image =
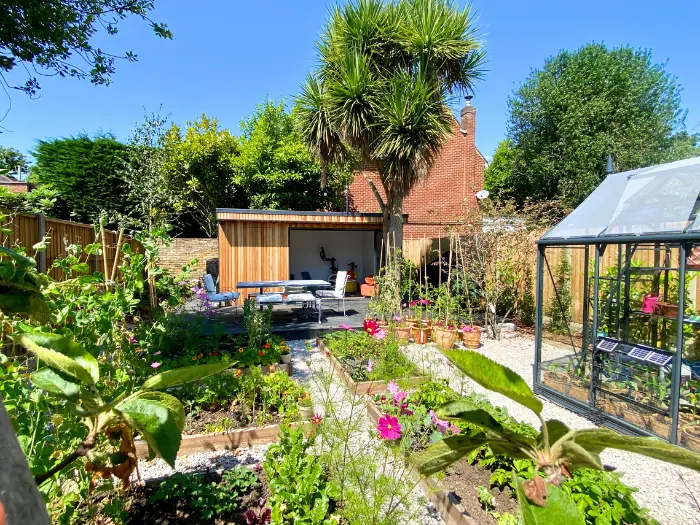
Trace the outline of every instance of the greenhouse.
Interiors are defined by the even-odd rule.
[[[653,435],[700,452],[700,393],[700,309],[697,277],[700,270],[700,157],[626,172],[610,174],[584,202],[538,241],[536,300],[537,305],[534,377],[535,390],[551,400],[587,417],[595,422],[628,434]],[[552,317],[565,316],[571,355],[542,362],[542,341],[546,314]]]

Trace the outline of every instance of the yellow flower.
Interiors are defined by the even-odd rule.
[[[239,353],[243,353],[244,352],[244,348],[243,347],[239,347],[238,350]]]
[[[198,358],[203,358],[203,353],[200,353],[198,356]]]
[[[192,358],[193,362],[195,360],[197,360],[197,356],[193,356]]]

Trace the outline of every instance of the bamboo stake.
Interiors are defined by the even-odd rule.
[[[106,281],[109,274],[109,270],[107,254],[107,247],[105,231],[103,220],[102,216],[100,216],[99,222],[103,252],[103,260],[105,280]]]
[[[115,252],[115,256],[111,274],[110,281],[114,282],[117,268],[118,264],[119,255],[123,237],[124,228],[120,228],[116,247]]]

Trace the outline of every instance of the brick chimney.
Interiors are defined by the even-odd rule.
[[[460,131],[468,137],[471,143],[475,143],[475,117],[476,109],[471,102],[474,95],[467,95],[465,98],[465,106],[462,108],[460,113],[461,117],[461,129]]]

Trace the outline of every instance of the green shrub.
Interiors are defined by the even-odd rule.
[[[205,519],[210,520],[216,517],[233,513],[239,509],[240,500],[258,486],[258,477],[247,467],[237,466],[232,469],[223,473],[219,482],[207,481],[204,475],[200,474],[188,475],[176,473],[162,482],[157,490],[149,498],[150,503],[164,501],[183,500],[191,509],[200,513]]]

